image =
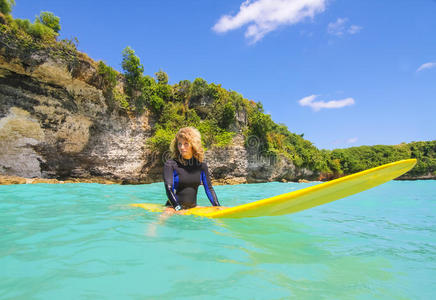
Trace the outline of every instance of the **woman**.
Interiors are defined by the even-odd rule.
[[[185,209],[191,208],[197,206],[197,194],[198,186],[202,183],[209,199],[213,206],[220,206],[215,192],[211,183],[207,165],[203,160],[204,156],[204,151],[201,142],[201,136],[199,131],[193,127],[186,127],[180,129],[173,140],[170,147],[172,158],[165,163],[163,173],[165,188],[168,198],[166,204],[167,208],[165,212],[170,214]]]

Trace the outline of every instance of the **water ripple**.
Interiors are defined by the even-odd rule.
[[[126,186],[88,184],[0,186],[0,299],[54,299],[67,295],[70,299],[121,298],[142,299],[146,298],[227,299],[302,299],[311,298],[342,299],[357,298],[430,299],[434,291],[436,271],[436,187],[433,181],[419,182],[389,182],[366,192],[294,215],[234,220],[213,220],[183,216],[175,216],[162,223],[158,221],[160,215],[129,207],[128,203],[139,202],[163,203],[165,196],[161,183],[148,185]],[[231,186],[217,186],[216,191],[222,202],[229,206],[236,205],[308,186],[310,184],[280,183],[268,183]],[[207,198],[199,192],[199,202],[207,205]],[[150,235],[150,227],[155,229],[154,235]]]

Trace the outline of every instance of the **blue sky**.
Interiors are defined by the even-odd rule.
[[[78,37],[79,49],[95,60],[102,60],[120,71],[121,53],[126,46],[131,46],[140,58],[146,74],[152,75],[160,69],[168,73],[171,84],[186,79],[203,78],[209,82],[221,83],[224,88],[237,91],[250,100],[261,101],[274,121],[287,125],[290,131],[301,134],[320,148],[329,149],[363,145],[387,144],[436,139],[436,0],[355,0],[351,1],[339,0],[194,0],[102,1],[16,0],[13,17],[32,19],[42,11],[51,11],[61,18],[61,38]]]

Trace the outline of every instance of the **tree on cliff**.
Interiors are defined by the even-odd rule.
[[[141,79],[143,75],[144,69],[143,65],[141,64],[138,56],[136,56],[134,50],[129,46],[124,49],[122,53],[123,57],[122,63],[122,67],[124,71],[124,75],[128,85],[128,87],[136,90],[140,90],[142,86],[141,85]],[[129,93],[132,92],[128,90]]]
[[[124,49],[122,53],[123,57],[122,63],[122,67],[124,71],[124,75],[126,82],[125,91],[129,98],[134,101],[139,99],[142,95],[142,91],[144,88],[146,83],[143,76],[144,68],[140,61],[139,57],[135,55],[134,50],[128,46]]]
[[[159,70],[159,71],[155,73],[156,78],[159,84],[168,84],[168,80],[169,81],[167,73],[161,70]]]
[[[15,0],[0,0],[0,12],[4,14],[4,15],[8,15],[12,12],[12,8],[15,4]]]
[[[134,49],[127,47],[122,52],[123,57],[122,64],[126,81],[126,88],[125,86],[126,93],[130,99],[130,102],[135,104],[135,110],[139,112],[143,111],[145,105],[147,105],[156,113],[160,113],[164,105],[164,100],[158,95],[159,86],[151,76],[143,76],[144,68],[140,61],[139,57],[135,55]]]

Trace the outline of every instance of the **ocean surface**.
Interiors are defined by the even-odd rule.
[[[218,220],[189,216],[174,216],[162,223],[158,223],[159,213],[151,213],[128,205],[137,202],[163,203],[166,198],[162,183],[131,186],[88,184],[45,184],[0,186],[0,299],[291,299],[433,299],[436,291],[436,181],[391,181],[381,186],[341,200],[291,215],[272,217]],[[317,184],[279,183],[265,183],[214,187],[222,205],[233,206]],[[199,192],[199,205],[210,205],[201,186]]]

